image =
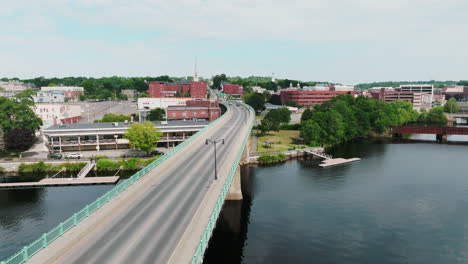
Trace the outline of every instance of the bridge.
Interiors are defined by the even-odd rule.
[[[404,134],[435,134],[437,142],[447,142],[447,135],[468,135],[468,127],[446,127],[424,126],[392,126],[391,130],[394,136],[398,137]]]
[[[16,254],[6,260],[1,264],[26,263],[97,263],[201,263],[220,212],[226,199],[241,200],[239,161],[248,159],[247,143],[255,116],[252,109],[243,104],[238,106],[234,105],[227,105],[228,110],[223,116],[124,182],[120,182],[117,186],[45,234]],[[214,179],[214,161],[213,146],[205,144],[206,139],[224,139],[224,144],[217,144],[217,167],[218,180]]]

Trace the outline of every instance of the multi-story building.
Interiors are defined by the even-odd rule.
[[[222,91],[226,94],[241,96],[242,96],[243,92],[243,90],[242,86],[236,84],[232,84],[228,82],[223,82],[221,86],[222,86]]]
[[[167,109],[167,119],[170,120],[201,120],[199,119],[210,121],[210,122],[216,120],[221,114],[221,110],[217,101],[201,100],[186,101],[186,106],[169,106]]]
[[[46,128],[54,125],[65,124],[69,124],[78,122],[82,118],[81,115],[82,113],[80,105],[72,104],[48,103],[37,103],[34,108],[35,113],[42,119],[43,123],[43,127]]]
[[[63,91],[53,91],[47,92],[39,91],[34,97],[33,95],[34,102],[39,103],[61,103],[65,102],[65,95]]]
[[[41,87],[41,91],[45,92],[62,91],[64,92],[65,98],[66,100],[77,101],[79,100],[80,95],[84,95],[84,88],[82,87],[68,86],[54,86],[52,87]]]
[[[428,93],[423,92],[401,91],[389,91],[382,89],[379,95],[379,99],[383,100],[388,103],[399,100],[406,101],[410,102],[413,106],[414,109],[419,111],[422,107],[423,108],[427,109],[432,107],[432,95]]]
[[[31,84],[17,81],[8,81],[6,82],[0,82],[0,96],[10,98],[14,97],[15,95],[28,89],[32,89],[35,87]]]
[[[201,98],[203,99],[207,97],[207,86],[205,82],[198,81],[194,81],[182,80],[183,81],[169,82],[162,82],[160,81],[150,82],[148,90],[149,95],[154,98],[175,97],[180,97]]]
[[[342,94],[349,94],[354,95],[354,92],[338,91],[312,91],[297,90],[293,91],[280,91],[281,104],[287,105],[293,102],[297,104],[297,106],[311,106],[315,105],[320,104],[331,99],[336,96]]]
[[[399,89],[397,90],[404,92],[413,92],[426,93],[430,94],[431,100],[432,103],[433,97],[432,99],[434,92],[434,85],[424,84],[406,84],[404,85],[400,85]]]

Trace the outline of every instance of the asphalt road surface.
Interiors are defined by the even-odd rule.
[[[91,263],[101,264],[128,263],[166,263],[171,256],[178,243],[189,224],[214,178],[214,164],[213,145],[204,145],[204,136],[202,141],[195,141],[185,147],[183,159],[177,160],[175,165],[159,172],[160,177],[152,183],[151,188],[147,188],[140,193],[131,206],[117,216],[106,218],[102,229],[88,233],[64,252],[49,252],[47,258],[42,257],[30,260],[34,263],[61,263],[74,264]],[[233,116],[226,116],[229,120],[220,127],[212,127],[215,131],[211,139],[225,139],[225,145],[217,145],[218,169],[222,166],[226,156],[232,155],[231,151],[237,151],[239,146],[234,144],[239,132],[242,127],[247,125],[248,111],[243,106],[230,105]],[[62,254],[62,256],[50,257],[54,254]],[[203,225],[207,223],[199,223]]]

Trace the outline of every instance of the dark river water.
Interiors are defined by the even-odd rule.
[[[205,264],[232,263],[315,263],[320,264],[379,263],[468,263],[468,143],[456,144],[438,144],[424,140],[434,141],[435,136],[425,136],[409,141],[370,140],[344,144],[327,151],[335,157],[361,157],[362,161],[329,168],[318,168],[319,160],[296,160],[268,167],[244,167],[242,174],[242,184],[245,199],[240,202],[226,202],[205,258]],[[113,186],[89,186],[85,187],[57,187],[37,189],[0,191],[0,260],[17,251],[110,189]]]
[[[267,167],[249,167],[244,169],[243,177],[245,201],[227,203],[210,244],[204,264],[225,263],[315,263],[319,264],[377,263],[384,264],[423,263],[468,263],[468,144],[438,144],[421,141],[404,141],[397,143],[375,140],[345,144],[328,151],[336,157],[361,157],[362,161],[337,167],[319,168],[317,160],[298,160]],[[418,136],[419,140],[434,140],[434,136]]]

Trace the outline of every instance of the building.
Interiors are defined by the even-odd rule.
[[[120,92],[125,95],[126,95],[128,100],[134,100],[132,99],[136,98],[136,90],[129,89],[125,89]]]
[[[241,96],[242,96],[243,92],[243,90],[242,86],[236,84],[232,84],[228,82],[224,82],[220,85],[222,86],[222,91],[226,94]]]
[[[355,89],[355,87],[351,85],[332,85],[333,89],[330,90],[333,90],[334,88],[334,91],[354,91]]]
[[[0,82],[0,96],[10,98],[12,98],[19,93],[24,91],[28,89],[32,89],[35,87],[31,84],[17,81],[8,81],[6,82]]]
[[[389,91],[382,89],[379,95],[379,99],[383,100],[387,103],[391,103],[391,102],[399,100],[406,101],[410,102],[413,106],[414,109],[419,111],[422,108],[428,109],[432,107],[432,95],[428,93],[423,92],[401,91]]]
[[[287,105],[291,103],[296,103],[298,107],[307,106],[313,106],[318,104],[322,104],[324,102],[329,100],[338,95],[343,94],[350,94],[354,95],[354,92],[338,91],[314,91],[295,90],[291,91],[281,91],[280,94],[281,102],[283,105]]]
[[[186,101],[186,106],[169,106],[167,109],[167,120],[180,120],[184,121],[189,120],[206,120],[211,122],[215,120],[221,116],[221,110],[217,101],[201,100]]]
[[[140,120],[146,120],[146,116],[149,111],[153,109],[160,108],[166,109],[170,106],[185,106],[187,101],[189,101],[192,99],[189,97],[174,97],[158,98],[154,98],[144,97],[142,98],[138,98],[137,104],[138,108],[139,116]]]
[[[64,103],[65,101],[65,95],[63,91],[51,91],[47,92],[41,91],[34,96],[33,97],[35,103]]]
[[[198,81],[194,81],[182,80],[183,81],[169,82],[162,82],[160,81],[150,82],[148,90],[148,94],[153,98],[178,97],[182,97],[199,98],[203,99],[207,98],[207,86],[205,82]]]
[[[72,104],[50,103],[37,103],[34,108],[35,114],[42,119],[43,123],[43,128],[47,128],[51,126],[62,124],[70,124],[75,123],[81,120],[81,116],[82,112],[80,105]]]
[[[126,131],[131,123],[127,122],[114,122],[112,123],[83,123],[56,125],[43,130],[46,146],[51,151],[78,151],[116,149],[129,149],[129,141],[122,136]],[[158,146],[173,147],[179,144],[208,125],[209,123],[205,121],[194,122],[190,121],[183,122],[177,121],[171,121],[167,122],[153,122],[156,128],[160,130],[163,134],[158,142]]]
[[[253,92],[257,93],[261,93],[262,94],[266,91],[268,90],[259,86],[253,86],[252,88]]]
[[[84,95],[84,88],[82,87],[68,86],[54,86],[52,87],[41,87],[41,91],[46,92],[60,91],[64,92],[65,98],[66,100],[77,101],[79,100],[80,95]]]
[[[407,84],[405,85],[400,85],[399,89],[397,90],[404,92],[413,92],[426,93],[430,94],[431,98],[431,103],[433,99],[433,97],[432,99],[434,92],[434,87],[433,85],[425,84]]]

